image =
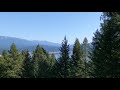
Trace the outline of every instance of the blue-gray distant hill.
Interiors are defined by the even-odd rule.
[[[8,50],[9,50],[10,47],[12,43],[15,43],[17,47],[20,51],[24,49],[28,49],[29,51],[33,51],[35,48],[37,44],[38,46],[38,44],[42,47],[49,52],[58,52],[61,44],[57,43],[50,42],[46,41],[42,41],[34,40],[32,41],[18,38],[14,37],[2,36],[0,36],[0,53],[3,49]]]
[[[59,47],[60,49],[61,44],[57,43],[55,43],[47,41],[43,41],[33,40],[34,41],[22,39],[14,37],[2,36],[0,36],[0,53],[1,53],[3,49],[8,50],[9,50],[10,47],[12,43],[15,43],[17,47],[20,51],[24,49],[28,49],[30,52],[34,50],[35,50],[36,45],[38,45],[38,44],[46,50],[46,51],[51,52],[59,52]],[[73,47],[73,45],[70,45],[70,51],[72,51]],[[89,42],[88,47],[92,47],[90,43]]]

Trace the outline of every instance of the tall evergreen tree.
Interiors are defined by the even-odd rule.
[[[59,71],[60,77],[64,78],[68,78],[69,76],[69,67],[70,69],[69,64],[70,59],[69,54],[69,50],[68,39],[67,41],[66,37],[65,35],[63,42],[62,41],[62,46],[60,48],[60,52],[59,65],[59,69],[60,73]]]
[[[73,77],[75,78],[76,77],[83,77],[83,64],[82,60],[83,56],[83,52],[81,48],[80,47],[80,43],[78,39],[76,38],[73,49],[73,56],[72,54],[71,64],[72,64],[71,68],[72,74],[71,72],[72,76]]]
[[[10,54],[12,58],[14,58],[15,61],[19,55],[19,52],[15,44],[16,43],[12,43],[11,48],[10,46],[9,54]]]
[[[93,67],[93,74],[91,74],[95,77],[110,78],[116,78],[120,77],[120,62],[119,64],[120,60],[120,13],[118,12],[105,12],[101,18],[102,18],[103,22],[101,25],[101,29],[98,31],[96,31],[95,36],[93,38],[93,43],[92,41],[93,49],[93,53],[91,55],[91,59],[94,66]]]
[[[21,58],[17,49],[15,45],[16,44],[12,44],[10,50],[8,54],[5,50],[3,50],[2,55],[2,57],[0,57],[0,77],[3,78],[20,78],[22,73],[22,58]]]
[[[1,57],[0,58],[0,78],[6,78],[7,74],[6,76],[7,66],[6,59],[7,61],[7,59],[6,55]]]
[[[9,55],[6,61],[7,65],[7,72],[6,70],[7,76],[6,77],[16,78],[20,78],[22,74],[22,71],[23,67],[22,69],[23,63],[23,61],[21,55],[20,55],[18,50],[15,44],[13,43],[10,48]]]
[[[48,69],[49,75],[48,77],[51,78],[55,78],[56,77],[55,72],[57,71],[54,70],[55,62],[56,64],[56,59],[54,54],[51,54],[48,59],[49,63],[48,61],[49,67],[49,71]]]
[[[83,46],[84,55],[83,62],[84,60],[83,64],[84,62],[84,76],[86,79],[88,75],[87,74],[87,68],[88,56],[89,49],[88,46],[88,41],[86,37],[85,37],[83,41],[82,48]]]
[[[34,78],[44,78],[48,76],[49,63],[48,65],[47,60],[47,55],[43,52],[45,51],[42,47],[41,48],[38,44],[33,54],[33,72],[34,76],[33,74]]]
[[[24,58],[23,65],[23,73],[22,77],[27,78],[31,78],[32,76],[32,68],[31,57],[28,50],[23,50],[22,52],[23,60]]]

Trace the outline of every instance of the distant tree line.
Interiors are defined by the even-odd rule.
[[[96,31],[93,38],[92,45],[92,50],[88,51],[88,42],[87,38],[84,39],[82,44],[80,44],[79,40],[77,37],[74,43],[72,54],[71,57],[69,53],[70,50],[67,38],[65,36],[60,48],[60,56],[57,60],[54,55],[55,54],[49,55],[47,51],[39,45],[37,45],[35,50],[32,53],[32,57],[30,54],[28,50],[24,50],[21,52],[19,51],[14,43],[10,46],[10,50],[7,51],[5,50],[2,51],[2,55],[0,58],[0,78],[119,78],[120,76],[120,12],[104,12],[100,17],[102,21],[100,30],[96,30]],[[86,60],[89,56],[90,60]]]
[[[28,50],[22,50],[22,52],[19,51],[14,43],[10,46],[10,50],[6,51],[7,50],[3,50],[2,55],[0,58],[0,77],[3,78],[71,78],[78,77],[82,78],[83,77],[84,69],[84,62],[83,64],[84,57],[84,53],[82,49],[80,48],[80,44],[78,39],[76,39],[73,50],[73,54],[70,59],[69,51],[69,47],[68,42],[66,38],[67,37],[65,37],[60,48],[60,56],[57,60],[54,55],[55,54],[49,55],[47,51],[39,45],[37,45],[35,50],[31,53],[33,54],[31,56]],[[87,41],[86,44],[88,43]]]

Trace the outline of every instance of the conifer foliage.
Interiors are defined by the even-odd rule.
[[[83,76],[83,58],[82,60],[83,56],[83,52],[81,48],[79,40],[76,38],[73,48],[73,52],[71,60],[71,74],[73,78],[77,77],[82,78]]]
[[[70,59],[69,54],[69,49],[68,40],[66,38],[66,36],[65,36],[61,46],[60,48],[60,52],[59,65],[59,71],[62,78],[68,78],[69,76],[69,66],[70,68],[69,63]]]
[[[120,13],[118,12],[106,12],[104,13],[103,13],[102,17],[101,17],[103,21],[103,23],[101,25],[101,29],[96,31],[95,35],[93,39],[93,42],[92,42],[94,50],[91,56],[91,60],[93,61],[93,71],[92,75],[95,77],[102,78],[119,78],[120,76]]]
[[[63,41],[59,50],[60,52],[60,57],[56,58],[54,54],[49,54],[44,48],[39,45],[37,45],[34,51],[30,52],[27,50],[18,50],[16,45],[13,42],[8,51],[7,50],[3,50],[0,57],[0,78],[120,78],[120,12],[105,12],[100,17],[102,21],[100,29],[97,29],[95,33],[93,38],[92,45],[88,43],[88,42],[87,38],[84,38],[83,42],[81,45],[78,38],[77,37],[73,46],[72,54],[70,54],[70,46],[66,37],[67,36],[65,36]]]

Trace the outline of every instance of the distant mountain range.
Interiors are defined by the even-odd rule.
[[[21,51],[25,49],[29,50],[30,52],[34,50],[35,50],[35,49],[38,44],[42,47],[48,52],[59,52],[59,47],[60,49],[61,44],[57,43],[55,43],[47,41],[40,41],[36,40],[30,41],[31,40],[22,39],[14,37],[2,36],[0,36],[0,52],[1,54],[2,50],[6,49],[4,50],[9,50],[12,43],[15,43],[18,49]],[[73,47],[73,45],[70,45],[70,51],[72,51]],[[88,45],[89,48],[92,48],[92,46],[90,42]]]
[[[2,36],[0,36],[0,53],[3,49],[8,50],[9,50],[10,47],[12,43],[15,43],[17,47],[20,51],[24,49],[28,49],[29,51],[33,51],[35,48],[37,44],[38,46],[38,44],[46,50],[46,51],[51,52],[58,52],[61,45],[62,44],[45,41],[41,41],[35,40],[32,41],[18,38],[14,37]],[[70,49],[72,49],[72,45],[71,44]]]

